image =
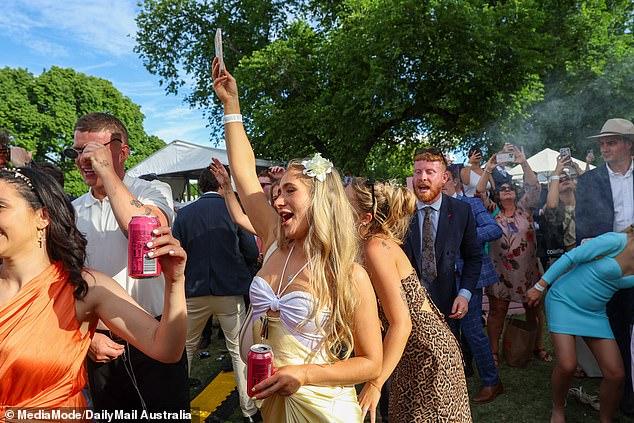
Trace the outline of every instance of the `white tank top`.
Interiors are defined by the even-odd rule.
[[[481,178],[482,177],[471,169],[470,168],[470,184],[463,184],[463,192],[465,196],[472,197],[476,194],[476,187]],[[491,188],[490,181],[487,184],[487,189]]]

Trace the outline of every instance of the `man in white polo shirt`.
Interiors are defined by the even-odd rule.
[[[120,120],[106,113],[93,113],[80,117],[75,126],[73,147],[63,151],[67,157],[73,158],[90,190],[73,202],[77,215],[77,226],[87,239],[87,266],[110,275],[149,313],[159,318],[163,308],[164,290],[164,276],[148,279],[133,279],[127,276],[127,231],[130,220],[136,215],[157,216],[161,225],[171,225],[174,218],[172,194],[169,185],[156,181],[151,182],[125,176],[124,164],[130,152],[127,130]],[[178,363],[164,364],[150,358],[112,333],[101,322],[89,348],[88,371],[94,411],[121,410],[127,412],[144,410],[155,412],[189,410],[187,363],[185,353]]]

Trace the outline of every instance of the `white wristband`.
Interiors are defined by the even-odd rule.
[[[224,115],[222,119],[223,125],[226,125],[227,123],[236,122],[242,122],[242,115],[240,114],[226,114],[228,115]]]
[[[546,289],[546,287],[542,286],[539,282],[534,285],[534,287],[535,289],[543,293]]]
[[[550,177],[550,179],[551,181],[556,180],[560,180],[560,176],[556,175],[554,175]]]

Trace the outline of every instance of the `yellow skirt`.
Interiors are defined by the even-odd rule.
[[[286,397],[275,394],[261,402],[261,411],[264,421],[272,423],[289,422],[297,423],[334,422],[346,423],[353,422],[361,422],[362,411],[358,403],[354,386],[338,386],[334,387],[320,386],[302,386],[296,393]],[[268,338],[265,342],[272,347],[274,355],[274,364],[275,368],[291,365],[314,364],[323,364],[327,363],[320,354],[312,352],[298,341],[284,326],[278,317],[268,317]],[[253,325],[254,339],[259,339],[261,324],[259,319]]]

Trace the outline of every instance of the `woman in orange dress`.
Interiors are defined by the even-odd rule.
[[[184,291],[184,271],[186,255],[167,227],[157,229],[150,254],[160,259],[165,277],[166,288],[163,317],[160,323],[138,306],[118,284],[106,275],[84,268],[86,239],[75,227],[75,212],[60,185],[35,168],[4,169],[0,170],[0,321],[0,421],[18,418],[18,410],[48,409],[52,413],[45,416],[45,420],[55,420],[60,407],[69,407],[83,413],[87,404],[81,391],[87,381],[83,365],[97,321],[101,319],[109,328],[153,358],[166,362],[175,362],[180,359],[184,346],[186,330],[186,311]],[[91,420],[84,412],[83,419]]]

